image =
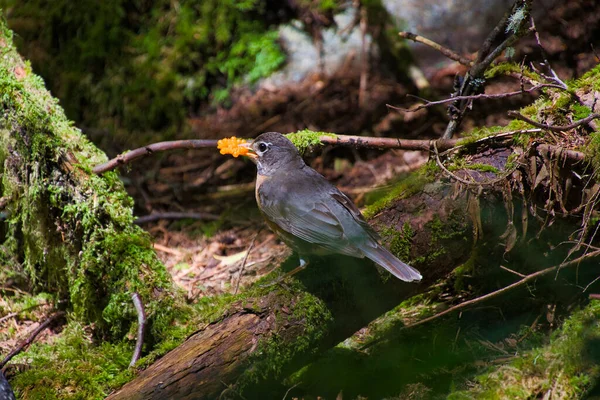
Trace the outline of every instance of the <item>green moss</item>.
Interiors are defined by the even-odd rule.
[[[600,337],[600,331],[597,322],[600,317],[600,301],[592,301],[586,308],[575,312],[568,318],[560,329],[553,334],[549,343],[520,355],[506,365],[492,368],[486,373],[477,377],[474,388],[453,392],[448,399],[529,399],[554,388],[553,395],[559,398],[581,398],[600,377],[600,365],[597,359],[597,352],[593,350]]]
[[[286,58],[278,43],[278,32],[268,21],[277,23],[276,11],[269,9],[265,0],[224,1],[208,0],[200,2],[185,0],[174,3],[168,0],[132,3],[125,0],[111,0],[87,3],[58,0],[49,9],[43,0],[35,0],[26,2],[6,0],[9,4],[8,23],[18,31],[20,50],[31,60],[36,70],[48,80],[50,88],[61,100],[69,116],[83,125],[120,132],[130,143],[142,135],[158,131],[173,135],[187,126],[185,120],[189,110],[198,110],[199,103],[227,101],[229,92],[234,85],[244,82],[252,83],[278,69]]]
[[[600,171],[600,132],[594,132],[589,135],[589,140],[587,146],[583,147],[586,154],[591,161],[595,171]]]
[[[318,132],[312,131],[308,129],[304,129],[296,132],[287,134],[286,137],[291,140],[298,149],[301,154],[304,153],[307,148],[312,147],[317,147],[323,145],[320,139],[321,136],[325,136],[336,137],[336,135],[332,133],[324,132]]]
[[[22,393],[45,393],[34,398],[68,397],[79,392],[84,393],[81,398],[97,398],[128,375],[125,362],[97,361],[110,372],[95,378],[97,370],[86,363],[103,352],[121,361],[114,352],[131,354],[133,333],[137,328],[137,317],[130,297],[135,291],[141,296],[149,322],[147,343],[162,345],[170,341],[183,339],[181,321],[188,319],[193,310],[185,306],[182,293],[174,289],[170,276],[157,258],[148,234],[133,224],[132,203],[116,173],[108,173],[101,177],[90,174],[91,167],[107,159],[67,119],[56,101],[45,88],[42,80],[31,73],[30,67],[21,60],[11,43],[12,35],[1,22],[0,105],[3,109],[0,126],[3,195],[10,199],[5,209],[7,215],[2,238],[3,252],[20,261],[8,266],[21,270],[35,293],[52,293],[52,300],[68,312],[68,323],[63,344],[40,346],[39,355],[24,378],[15,380],[14,387]],[[85,344],[77,344],[78,354],[69,353],[69,346],[74,345],[72,333],[85,327],[87,335],[101,340],[102,345],[90,340]],[[64,364],[65,371],[45,367],[46,360]],[[69,371],[81,371],[74,380],[68,381]],[[38,381],[38,388],[29,387],[33,378]]]
[[[437,167],[430,164],[436,164],[430,162],[423,167],[418,171],[411,174],[394,185],[388,190],[384,196],[372,204],[366,207],[362,212],[366,219],[372,218],[378,213],[390,205],[395,200],[409,197],[414,194],[419,192],[426,184],[434,179],[435,174],[433,173]]]
[[[425,224],[425,227],[431,231],[431,239],[430,248],[428,253],[417,258],[412,261],[415,264],[427,264],[432,262],[440,256],[446,253],[447,249],[442,245],[444,240],[451,239],[458,237],[464,236],[466,227],[463,224],[456,221],[451,216],[446,222],[442,222],[438,215],[436,213],[430,221]]]
[[[598,79],[598,75],[600,75],[600,63],[586,73],[580,78],[573,82],[572,87],[579,88],[587,92],[592,91],[596,91],[600,90],[600,83]]]
[[[470,163],[466,165],[466,168],[469,169],[478,171],[483,172],[491,172],[496,174],[500,174],[498,173],[502,172],[495,167],[487,164],[477,163]]]
[[[458,294],[467,289],[465,284],[466,278],[472,275],[475,268],[477,257],[477,248],[472,251],[470,258],[464,263],[453,270],[454,280],[454,289]]]
[[[11,379],[11,383],[16,392],[18,398],[31,399],[103,399],[113,390],[132,378],[134,371],[127,369],[133,350],[132,343],[124,341],[114,343],[104,342],[95,345],[90,334],[91,329],[72,321],[52,344],[39,344],[35,343],[24,353],[16,357],[14,363],[25,363],[30,366]]]
[[[322,300],[308,293],[302,291],[302,286],[295,280],[285,291],[279,290],[276,296],[283,296],[285,299],[278,299],[276,304],[285,304],[289,308],[285,310],[276,310],[276,324],[287,325],[288,329],[283,333],[275,332],[266,338],[261,339],[256,349],[249,358],[247,362],[251,367],[241,375],[236,384],[236,388],[241,391],[250,383],[259,383],[282,378],[289,369],[294,359],[299,356],[303,359],[310,356],[318,351],[318,346],[315,345],[327,330],[333,318],[330,312]],[[288,327],[294,323],[295,327]]]
[[[399,231],[391,227],[382,228],[381,233],[382,237],[387,244],[388,242],[388,247],[391,252],[400,259],[405,260],[409,260],[410,256],[410,251],[412,244],[412,239],[415,233],[411,226],[408,222],[405,222],[401,230]]]
[[[468,146],[478,141],[487,137],[490,137],[502,132],[506,129],[502,127],[477,127],[466,133],[460,139],[457,145],[462,146]]]
[[[525,66],[512,62],[502,62],[488,68],[485,72],[485,78],[489,80],[498,76],[514,74],[521,74],[536,81],[542,81],[542,79],[538,74],[534,72],[529,68]]]
[[[571,102],[570,106],[573,111],[573,117],[576,121],[577,120],[583,119],[589,116],[592,112],[591,108],[587,106],[578,103],[572,102]]]

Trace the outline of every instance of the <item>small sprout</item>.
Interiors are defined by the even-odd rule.
[[[236,158],[241,155],[243,156],[247,154],[249,149],[240,145],[247,143],[246,139],[236,138],[234,135],[230,138],[225,138],[218,141],[217,148],[220,149],[220,154],[224,155],[229,154]]]

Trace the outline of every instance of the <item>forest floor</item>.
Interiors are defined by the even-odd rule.
[[[169,212],[203,213],[207,219],[159,220],[142,225],[153,237],[157,253],[177,283],[187,294],[189,301],[193,302],[204,296],[234,292],[267,274],[291,253],[264,224],[254,201],[255,167],[248,161],[219,155],[217,150],[203,150],[177,152],[150,157],[130,166],[123,176],[129,192],[135,200],[137,216]],[[312,76],[304,82],[284,89],[237,93],[233,108],[189,116],[196,138],[253,137],[265,131],[293,132],[305,128],[336,133],[423,139],[440,138],[448,119],[444,106],[412,112],[400,112],[387,109],[386,104],[408,108],[422,103],[406,94],[418,94],[411,85],[402,83],[371,66],[366,101],[359,105],[360,71],[343,70],[334,76]],[[421,152],[394,150],[388,151],[322,148],[306,156],[307,161],[361,206],[371,203],[390,184],[427,162],[428,154]],[[577,78],[599,62],[592,39],[599,36],[600,5],[592,1],[571,1],[552,10],[547,18],[537,23],[541,38],[553,68],[563,80]],[[505,111],[518,109],[532,102],[536,95],[527,95],[498,100],[484,100],[476,103],[474,109],[463,122],[462,131],[467,132],[476,127],[503,125],[509,121]],[[2,322],[3,333],[0,337],[0,353],[7,353],[39,323],[34,321],[49,311],[40,298],[40,305]],[[428,99],[447,98],[451,92],[455,75],[464,73],[464,67],[451,62],[429,78]],[[529,35],[517,44],[514,58],[539,63],[541,56],[534,38]],[[501,78],[487,83],[486,93],[502,93],[519,90],[521,84],[517,79]],[[52,342],[52,332],[47,330],[37,341]],[[10,309],[11,305],[0,298],[0,307]]]
[[[266,227],[255,205],[254,186],[255,168],[249,161],[224,157],[212,150],[194,150],[147,159],[132,167],[127,176],[128,188],[135,200],[139,215],[177,211],[205,213],[220,217],[213,221],[159,221],[144,225],[155,239],[157,252],[178,284],[186,290],[191,301],[203,296],[236,291],[237,285],[245,286],[271,271],[280,260],[292,253]],[[303,129],[348,134],[425,139],[440,138],[448,119],[445,107],[423,109],[415,112],[389,110],[386,104],[409,109],[423,103],[408,94],[418,94],[410,84],[402,84],[372,66],[369,75],[367,101],[359,105],[360,72],[347,69],[328,77],[314,75],[302,83],[279,89],[262,89],[255,93],[239,92],[232,108],[189,118],[198,138],[253,137],[265,131],[292,132]],[[359,207],[370,203],[390,184],[423,165],[428,159],[428,153],[399,150],[388,151],[323,148],[305,156],[310,164],[352,198]],[[600,7],[582,1],[560,6],[542,21],[537,22],[543,44],[553,68],[563,80],[579,77],[599,62],[591,41],[600,12]],[[537,94],[479,101],[462,124],[462,132],[468,132],[477,127],[503,126],[511,120],[505,113],[532,103]],[[465,73],[465,68],[457,63],[448,63],[429,78],[428,99],[447,98],[452,91],[454,76]],[[530,35],[516,45],[514,59],[525,59],[539,66],[541,55],[534,37]],[[496,94],[520,90],[520,81],[512,78],[497,78],[487,83],[486,94]],[[585,23],[569,23],[583,19]]]

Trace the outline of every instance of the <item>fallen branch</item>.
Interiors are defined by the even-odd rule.
[[[590,122],[595,119],[600,118],[600,114],[596,113],[592,113],[587,117],[567,125],[562,126],[558,126],[540,123],[533,120],[515,111],[508,111],[508,116],[524,121],[534,126],[542,129],[546,129],[555,132],[562,132],[568,130],[573,129],[581,125],[586,124]]]
[[[413,108],[407,109],[386,104],[386,107],[396,110],[406,112],[415,112],[422,109],[453,102],[463,100],[493,99],[501,99],[518,95],[526,94],[540,89],[549,87],[562,89],[561,86],[554,84],[538,84],[528,89],[524,89],[517,91],[495,94],[483,94],[464,96],[457,96],[435,101],[430,101],[416,96],[408,95],[406,96],[414,97],[426,103]]]
[[[136,344],[129,367],[133,367],[139,359],[141,355],[144,339],[144,335],[146,323],[146,316],[143,303],[139,294],[136,291],[132,296],[133,303],[137,313],[138,319],[138,324]]]
[[[398,34],[402,38],[414,41],[428,46],[438,51],[442,54],[448,58],[458,62],[461,64],[469,67],[473,65],[473,61],[445,47],[440,44],[422,36],[414,34],[410,32],[403,31]]]
[[[133,150],[120,155],[112,159],[107,162],[94,167],[93,172],[97,174],[103,174],[103,173],[114,169],[118,166],[127,164],[136,159],[158,152],[177,149],[187,149],[208,148],[217,146],[217,140],[178,140],[176,141],[170,141],[160,142],[139,148]]]
[[[469,300],[447,309],[439,313],[403,327],[400,330],[405,330],[411,328],[427,323],[459,310],[462,310],[471,306],[496,297],[523,285],[535,279],[566,267],[570,267],[579,264],[583,261],[600,255],[600,250],[589,253],[570,261],[559,264],[525,276],[524,278],[510,285],[474,299]],[[370,347],[384,339],[383,338],[369,343],[364,346],[363,350]]]
[[[59,311],[50,317],[36,328],[25,341],[22,342],[6,356],[2,362],[0,362],[0,369],[2,369],[13,357],[17,355],[21,352],[33,342],[38,335],[60,318],[65,315],[65,311]]]
[[[320,137],[320,143],[337,146],[351,146],[359,148],[388,149],[396,149],[432,152],[435,144],[438,151],[445,151],[457,147],[462,139],[448,139],[426,140],[390,138],[347,135],[337,135],[333,136],[325,135]],[[147,154],[146,149],[160,145],[161,151],[207,147],[216,147],[216,141],[205,140],[203,145],[198,145],[198,140],[179,140],[177,141],[156,143],[130,151],[94,168],[94,172],[101,174],[117,167],[128,163]],[[141,224],[159,219],[179,219],[183,218],[206,219],[215,219],[219,217],[210,214],[200,213],[161,213],[141,217],[136,220],[136,224]],[[538,148],[561,155],[572,161],[585,161],[585,154],[572,150],[566,150],[558,146],[548,145],[539,145]],[[538,132],[538,129],[507,132],[479,139],[475,143],[490,141],[519,133],[525,133]],[[592,116],[578,122],[576,126],[590,121]],[[127,155],[136,153],[135,157]],[[599,114],[592,114],[598,118]],[[541,129],[547,129],[544,125]]]

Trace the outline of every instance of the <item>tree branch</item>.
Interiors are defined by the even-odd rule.
[[[386,104],[386,107],[396,110],[406,112],[415,112],[422,109],[457,101],[466,100],[491,99],[500,99],[528,93],[547,87],[563,89],[561,86],[554,84],[538,84],[528,89],[524,89],[517,91],[495,94],[486,94],[484,93],[475,95],[461,96],[457,96],[435,101],[431,101],[416,96],[408,95],[406,96],[414,97],[426,103],[413,108],[407,109]]]
[[[178,140],[176,141],[170,141],[160,142],[139,148],[133,150],[122,154],[112,159],[107,162],[94,167],[93,172],[99,174],[115,169],[118,165],[124,165],[139,158],[158,152],[177,149],[187,149],[208,148],[217,146],[217,140]]]
[[[388,149],[397,149],[432,152],[434,143],[438,151],[444,151],[457,147],[462,139],[421,140],[347,135],[339,135],[331,136],[325,135],[320,137],[321,143],[336,146],[351,146],[359,148]],[[94,168],[94,172],[101,174],[115,168],[120,165],[124,165],[148,154],[158,151],[184,149],[216,147],[216,141],[206,140],[180,140],[168,142],[161,142],[142,147],[120,155]],[[182,215],[170,213],[156,215],[150,215],[138,218],[135,223],[140,224],[162,218],[169,219],[190,218],[211,219],[215,217],[209,214],[195,213]],[[539,148],[561,155],[572,161],[585,161],[585,154],[577,151],[564,149],[558,146],[539,144]],[[519,131],[505,132],[497,135],[485,137],[476,141],[475,143],[490,141],[518,133],[527,133],[539,130],[517,130]],[[585,123],[594,118],[590,116],[585,119],[577,122],[577,126]],[[542,125],[542,129],[549,129],[547,125]],[[564,128],[569,129],[572,124]],[[597,119],[600,115],[594,114]]]
[[[546,129],[555,132],[560,132],[569,130],[590,122],[595,119],[600,118],[600,114],[596,113],[592,113],[587,117],[567,125],[562,126],[558,126],[540,123],[533,120],[515,111],[508,111],[508,116],[524,121],[534,126],[542,129]]]
[[[595,257],[600,255],[600,250],[596,250],[578,258],[555,266],[550,267],[534,273],[527,275],[519,281],[490,293],[464,302],[449,308],[439,313],[402,327],[401,330],[412,328],[422,325],[459,310],[462,310],[471,306],[499,296],[535,279],[566,267],[570,267],[578,264],[585,260]],[[363,349],[369,348],[384,339],[380,339],[369,343],[364,346]]]
[[[2,362],[0,362],[0,369],[2,369],[13,357],[17,355],[21,352],[34,341],[37,336],[57,320],[65,315],[65,311],[58,311],[47,319],[34,330],[25,341],[22,342],[6,356]]]
[[[458,62],[461,64],[469,67],[473,65],[473,61],[467,58],[462,56],[455,52],[429,39],[419,35],[414,34],[410,32],[402,31],[398,35],[403,38],[417,42],[428,46],[438,51],[448,58]]]

